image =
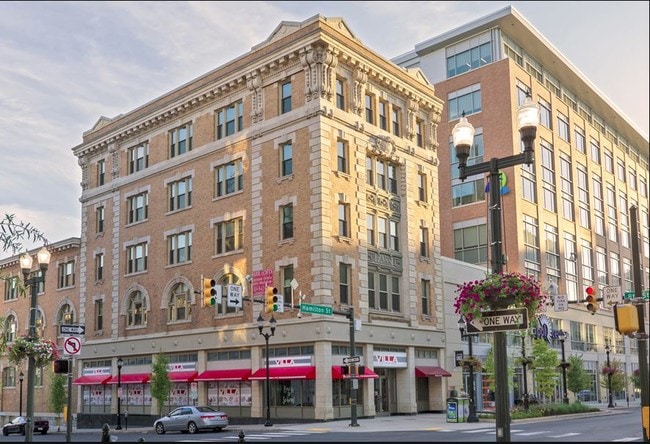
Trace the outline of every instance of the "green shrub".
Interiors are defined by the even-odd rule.
[[[511,411],[511,419],[522,419],[569,414],[592,412],[599,411],[598,408],[576,402],[568,404],[563,403],[543,404],[530,405],[528,413],[520,406]]]

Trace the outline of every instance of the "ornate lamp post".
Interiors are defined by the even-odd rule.
[[[272,315],[269,323],[270,333],[263,332],[265,321],[260,312],[260,314],[257,320],[260,334],[264,337],[265,341],[266,369],[266,388],[265,386],[266,394],[266,419],[265,426],[268,427],[273,425],[271,421],[270,410],[270,392],[269,369],[269,341],[270,337],[274,336],[275,331],[277,322]]]
[[[471,149],[474,144],[474,128],[463,115],[452,131],[453,143],[456,149],[456,155],[458,159],[459,178],[462,182],[468,177],[479,174],[489,173],[490,199],[490,208],[491,260],[493,273],[502,273],[504,261],[503,254],[501,220],[500,169],[522,164],[531,165],[534,161],[534,141],[539,120],[539,109],[528,93],[517,113],[517,123],[521,140],[524,145],[524,152],[502,158],[491,158],[489,162],[467,165]],[[494,332],[494,355],[496,392],[495,396],[496,406],[496,442],[510,442],[510,419],[508,389],[508,369],[506,336],[504,332]]]
[[[19,403],[19,416],[22,416],[23,389],[24,373],[21,371],[19,375],[19,398],[20,396]]]
[[[569,335],[564,331],[560,330],[557,336],[561,343],[561,352],[562,360],[560,365],[562,369],[563,385],[563,403],[568,404],[569,402],[568,395],[567,382],[567,378],[566,369],[571,364],[567,362],[565,358],[565,341]]]
[[[610,355],[611,349],[608,343],[605,347],[606,355],[607,368],[608,368],[607,376],[608,384],[608,408],[613,408],[614,406],[613,402],[612,387],[612,383],[611,379],[612,377],[610,359]]]
[[[29,336],[30,340],[36,339],[37,335],[36,326],[37,298],[40,284],[44,285],[46,272],[48,268],[51,256],[46,247],[42,247],[37,254],[37,258],[40,270],[40,276],[36,275],[29,277],[33,263],[33,259],[29,253],[22,254],[19,259],[21,270],[23,274],[24,282],[25,287],[29,286],[31,295],[30,304],[30,313]],[[35,370],[36,370],[35,360],[33,356],[29,356],[28,361],[27,386],[27,407],[26,416],[27,421],[25,433],[25,442],[32,442],[33,438],[33,427],[34,405]]]
[[[122,430],[121,421],[121,399],[122,395],[121,380],[121,372],[123,364],[123,359],[119,356],[117,360],[118,377],[118,381],[117,392],[118,396],[117,401],[117,421],[116,430]]]
[[[469,381],[468,385],[469,403],[469,414],[467,420],[468,423],[480,422],[476,413],[475,394],[474,364],[471,361],[468,366],[469,368]],[[463,315],[461,316],[458,322],[459,331],[462,339],[466,338],[468,342],[468,350],[470,361],[473,357],[473,352],[472,348],[473,338],[477,334],[466,333],[466,321]]]

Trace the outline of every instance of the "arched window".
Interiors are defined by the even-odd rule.
[[[230,273],[223,275],[218,284],[222,286],[223,293],[222,302],[217,308],[217,314],[232,313],[236,313],[240,310],[235,307],[227,307],[227,285],[231,284],[242,285],[237,275]]]
[[[146,326],[147,320],[147,312],[146,301],[141,291],[135,291],[130,294],[128,301],[127,318],[127,327],[137,327]]]
[[[169,301],[168,312],[168,322],[172,322],[187,321],[191,320],[191,309],[190,305],[191,301],[189,289],[184,283],[178,283],[172,289]]]
[[[6,342],[12,342],[16,339],[17,329],[18,329],[16,317],[12,314],[7,316],[5,323],[4,331]]]
[[[39,338],[43,338],[44,332],[45,322],[43,313],[39,307],[37,310],[36,308],[36,320],[35,324],[36,336]]]
[[[57,324],[61,325],[64,324],[70,324],[74,322],[74,314],[72,308],[70,304],[67,303],[62,305],[59,311],[57,318]]]

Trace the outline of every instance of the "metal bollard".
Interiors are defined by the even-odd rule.
[[[238,436],[238,443],[242,443],[246,442],[245,438],[245,434],[243,430],[240,430]]]
[[[110,431],[110,426],[106,423],[104,423],[102,427],[102,433],[101,442],[104,443],[109,443],[111,442]]]

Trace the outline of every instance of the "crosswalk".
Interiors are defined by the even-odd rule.
[[[574,437],[583,434],[578,432],[573,432],[554,435],[552,431],[536,431],[530,432],[520,429],[511,429],[510,431],[511,435],[524,437],[537,436],[543,436],[546,438],[552,438],[564,441],[568,438]],[[470,430],[459,431],[455,429],[436,429],[435,432],[447,433],[478,434],[495,435],[496,433],[494,426],[489,428],[482,428]],[[627,442],[642,441],[642,438],[638,437],[622,437],[612,441],[615,442]]]
[[[290,438],[298,438],[302,436],[312,435],[322,433],[325,431],[283,431],[281,432],[271,432],[259,433],[251,432],[246,434],[245,437],[246,442],[250,441],[287,440]],[[229,435],[231,436],[209,437],[204,437],[182,440],[177,440],[174,442],[237,442],[240,438],[236,435]]]

